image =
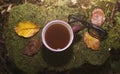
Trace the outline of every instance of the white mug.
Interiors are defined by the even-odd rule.
[[[50,22],[45,25],[42,31],[42,41],[45,47],[50,50],[56,52],[60,52],[65,50],[70,47],[70,46],[72,43],[74,38],[74,34],[72,28],[67,22],[60,20],[54,20]],[[57,49],[53,48],[49,45],[48,44],[46,40],[46,36],[45,38],[47,30],[52,26],[54,25],[58,25],[59,24],[63,26],[68,30],[69,34],[69,40],[66,46],[62,48],[60,48],[58,47]],[[61,43],[62,43],[62,42],[61,41]]]

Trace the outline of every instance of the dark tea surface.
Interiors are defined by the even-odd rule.
[[[65,47],[69,42],[70,38],[70,34],[67,28],[60,24],[55,24],[51,26],[46,30],[45,39],[47,44],[52,48],[57,49],[61,49]]]

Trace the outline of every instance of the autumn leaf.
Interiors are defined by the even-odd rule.
[[[17,27],[14,28],[16,33],[20,36],[25,37],[26,38],[31,37],[37,33],[39,31],[40,27],[29,21],[25,22],[19,22]]]
[[[105,14],[103,10],[99,8],[96,8],[92,11],[91,22],[96,25],[101,27],[102,26],[104,22],[106,17],[105,18]]]
[[[24,49],[23,54],[27,55],[28,56],[32,56],[38,53],[40,49],[41,45],[41,43],[40,39],[30,39],[27,43]]]
[[[94,50],[98,50],[100,46],[100,40],[95,38],[88,34],[90,33],[86,32],[84,35],[84,42],[86,43],[87,47],[93,49]]]

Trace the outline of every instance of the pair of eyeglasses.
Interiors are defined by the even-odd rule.
[[[68,16],[68,23],[71,24],[78,22],[80,22],[81,23],[83,28],[88,28],[88,32],[91,36],[96,38],[102,40],[106,39],[107,35],[107,32],[105,30],[98,26],[94,24],[90,23],[86,21],[86,17],[82,15],[74,15],[72,14]]]

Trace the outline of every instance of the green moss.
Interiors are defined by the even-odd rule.
[[[120,15],[116,17],[118,20],[116,20],[116,24],[114,24],[115,26],[111,28],[111,30],[109,32],[109,36],[107,40],[108,44],[109,47],[110,45],[110,48],[115,48],[116,49],[120,48],[120,35],[119,37],[120,33],[120,29],[119,31],[120,25],[119,20],[120,18],[118,18]]]
[[[23,55],[23,50],[28,40],[32,38],[41,38],[41,28],[40,32],[33,37],[29,38],[24,38],[20,37],[15,33],[14,28],[19,22],[26,21],[30,21],[42,27],[48,22],[52,20],[58,19],[62,20],[67,21],[67,17],[69,14],[76,13],[85,12],[78,8],[70,8],[66,6],[50,6],[46,7],[44,6],[40,6],[40,7],[29,3],[25,3],[27,4],[20,5],[13,7],[10,13],[8,24],[9,25],[5,28],[6,44],[7,48],[9,57],[13,58],[13,62],[15,63],[17,67],[26,73],[31,74],[35,74],[39,72],[39,70],[44,70],[42,69],[46,68],[49,70],[63,71],[66,70],[79,67],[87,61],[88,62],[94,65],[99,65],[103,64],[108,57],[109,57],[109,53],[108,48],[111,47],[111,43],[114,42],[113,37],[119,36],[115,34],[113,35],[109,35],[112,34],[115,32],[115,27],[111,30],[110,30],[108,39],[101,42],[101,46],[100,50],[96,51],[94,51],[88,48],[87,47],[83,41],[83,37],[84,31],[79,32],[75,37],[74,41],[70,48],[64,52],[58,53],[54,53],[49,51],[42,46],[39,52],[39,53],[32,57],[29,57],[25,55]],[[116,42],[115,42],[113,46],[116,45]],[[120,27],[118,24],[116,27]],[[105,26],[107,31],[108,28]],[[118,47],[120,47],[119,44]],[[87,13],[82,13],[85,14]],[[117,44],[119,43],[118,41]],[[118,29],[117,30],[118,32]]]

